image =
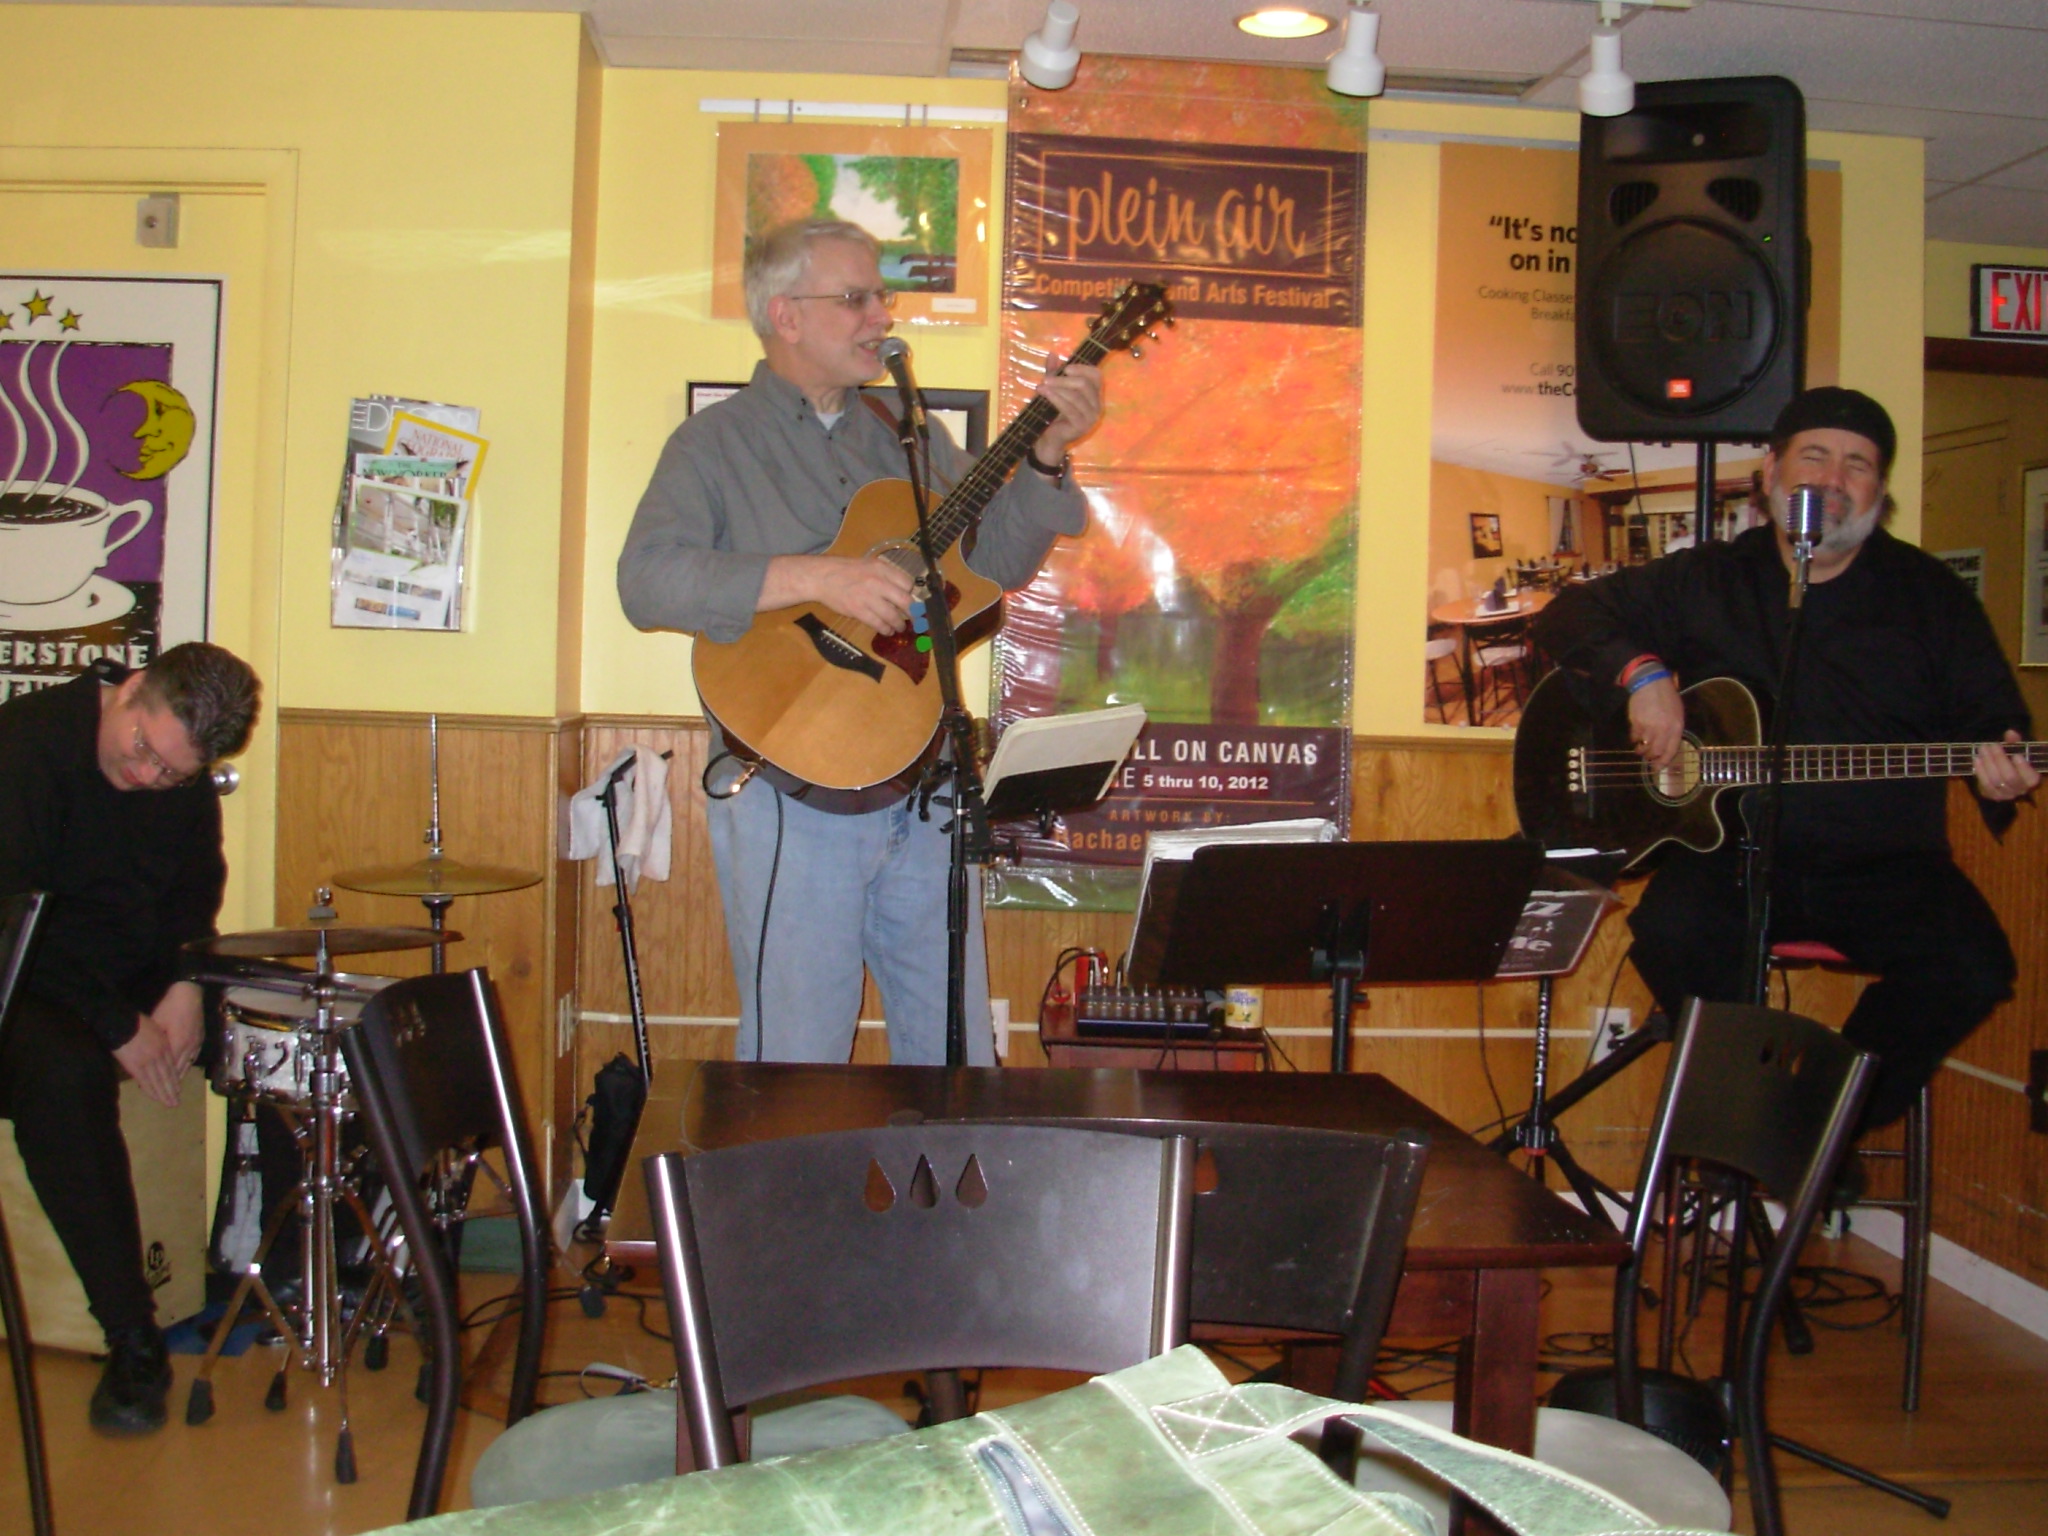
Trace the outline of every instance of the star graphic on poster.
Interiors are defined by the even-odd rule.
[[[13,329],[13,318],[11,312],[0,310],[0,331],[7,331]]]
[[[60,329],[67,331],[75,331],[80,329],[82,317],[77,311],[67,310],[60,320]]]
[[[51,297],[43,295],[38,289],[27,302],[25,308],[30,320],[34,320],[46,317],[50,313],[53,301]]]

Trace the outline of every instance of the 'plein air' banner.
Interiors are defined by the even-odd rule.
[[[0,698],[67,681],[103,655],[139,667],[165,646],[205,635],[215,399],[222,284],[218,280],[102,278],[44,273],[0,275]]]
[[[1085,535],[1060,544],[1032,586],[1010,597],[997,655],[998,722],[1136,702],[1152,721],[1101,806],[1020,831],[1025,864],[995,877],[999,902],[1110,907],[1129,904],[1147,832],[1312,816],[1348,821],[1350,677],[1354,600],[1361,352],[1359,290],[1364,175],[1362,110],[1331,96],[1312,72],[1091,57],[1084,88],[1055,97],[1017,87],[1011,97],[1004,294],[1003,415],[1023,407],[1051,352],[1069,353],[1091,317],[1131,280],[1160,284],[1172,297],[1178,324],[1140,352],[1105,362],[1106,415],[1074,456],[1092,515]]]

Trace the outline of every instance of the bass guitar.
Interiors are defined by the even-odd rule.
[[[806,802],[833,810],[861,810],[899,798],[909,788],[904,777],[922,762],[938,730],[943,702],[928,650],[910,629],[888,636],[821,604],[809,603],[758,613],[747,633],[734,643],[694,642],[692,671],[700,698],[738,756],[757,760],[778,784],[821,789]],[[1043,397],[1034,398],[929,515],[933,546],[962,650],[988,637],[1000,621],[1001,586],[969,569],[958,545],[1058,412]],[[855,493],[828,555],[889,560],[914,578],[917,600],[930,602],[924,560],[918,549],[916,507],[909,480],[873,481]],[[1134,345],[1160,323],[1171,324],[1171,303],[1159,285],[1130,283],[1092,323],[1069,362],[1093,364]]]
[[[1670,768],[1653,768],[1634,752],[1625,708],[1597,715],[1582,699],[1579,685],[1564,672],[1553,672],[1533,691],[1518,728],[1514,754],[1515,800],[1522,831],[1547,849],[1582,848],[1624,853],[1631,869],[1664,843],[1674,841],[1704,853],[1719,847],[1726,835],[1716,804],[1723,791],[1763,785],[1770,765],[1757,700],[1741,682],[1724,678],[1706,680],[1681,691],[1686,730],[1679,758]],[[1784,783],[1807,783],[1962,777],[1973,773],[1980,742],[1945,743],[1791,745],[1786,750]],[[1993,743],[2043,769],[2048,769],[2048,743]]]

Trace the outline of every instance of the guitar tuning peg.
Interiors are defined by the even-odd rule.
[[[1142,353],[1140,347],[1134,344],[1129,349],[1131,357],[1135,360],[1142,360]]]

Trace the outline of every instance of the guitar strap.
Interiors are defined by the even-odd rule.
[[[861,391],[859,397],[887,429],[892,437],[900,441],[901,429],[900,419],[875,395]],[[938,473],[928,451],[923,455],[924,467],[928,482],[928,489],[935,503],[953,490],[953,484]]]

